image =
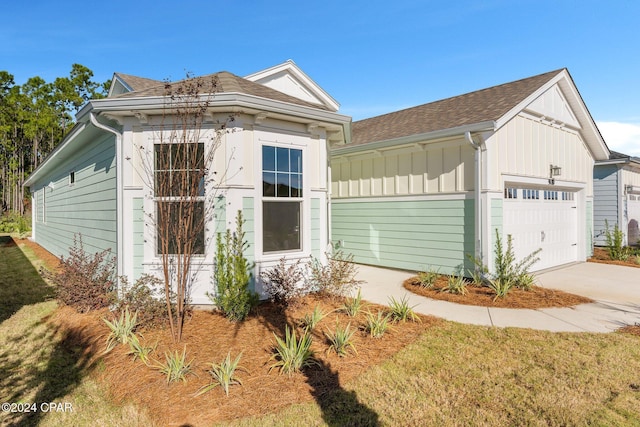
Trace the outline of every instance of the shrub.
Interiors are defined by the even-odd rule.
[[[281,374],[284,373],[290,375],[300,371],[304,368],[319,363],[313,357],[313,351],[309,349],[312,343],[312,337],[306,329],[299,339],[298,339],[294,330],[287,325],[285,329],[285,339],[283,340],[273,333],[276,340],[274,348],[274,353],[271,359],[276,359],[276,361],[269,369],[279,368]]]
[[[86,312],[106,307],[114,301],[115,281],[115,272],[116,258],[110,255],[110,249],[90,255],[84,251],[81,235],[74,235],[73,246],[69,250],[69,258],[60,257],[60,270],[56,273],[50,273],[45,270],[43,275],[54,283],[57,298],[63,303],[73,307],[80,312]]]
[[[439,271],[431,269],[425,272],[419,272],[418,275],[419,282],[422,287],[430,289],[434,287],[437,280],[440,276]]]
[[[334,350],[340,357],[344,357],[348,354],[348,350],[350,349],[357,354],[356,348],[352,341],[355,330],[350,330],[350,323],[344,328],[337,326],[335,332],[327,331],[325,334],[330,343],[328,350]]]
[[[121,277],[120,282],[120,290],[116,308],[118,312],[127,309],[138,313],[138,325],[151,327],[165,323],[168,319],[168,315],[166,303],[164,296],[164,286],[162,281],[154,276],[144,274],[130,287],[126,277]],[[175,310],[175,293],[171,297],[172,309]]]
[[[420,321],[420,318],[418,316],[412,309],[416,306],[410,307],[408,304],[408,299],[405,295],[400,301],[396,300],[393,296],[389,298],[389,304],[390,312],[389,314],[392,320],[397,321],[405,321],[409,320],[414,321]]]
[[[442,291],[454,294],[462,295],[466,295],[467,291],[466,286],[467,288],[467,282],[463,275],[457,274],[453,274],[448,276],[447,285]]]
[[[130,350],[126,353],[133,356],[133,360],[140,359],[145,365],[149,366],[150,360],[150,356],[157,346],[157,342],[154,346],[149,347],[142,344],[139,339],[135,333],[130,336],[129,343]]]
[[[223,314],[232,321],[241,321],[245,319],[252,307],[256,305],[258,301],[257,295],[249,289],[250,276],[249,271],[250,266],[244,254],[248,244],[244,239],[245,234],[242,228],[244,223],[242,212],[238,211],[236,219],[236,230],[233,234],[228,228],[223,239],[220,233],[216,236],[216,250],[214,276],[216,289],[214,295],[208,294],[209,297]]]
[[[348,298],[344,303],[342,309],[348,316],[353,317],[357,316],[358,314],[365,305],[366,304],[362,302],[361,293],[359,289],[356,297],[352,298]]]
[[[124,344],[128,344],[134,335],[134,331],[138,323],[137,320],[137,312],[131,313],[127,308],[121,313],[119,318],[114,318],[112,322],[104,318],[103,320],[107,325],[111,331],[107,339],[107,343],[105,353],[110,351],[119,343]]]
[[[312,313],[304,315],[304,316],[300,321],[300,326],[306,330],[311,331],[315,328],[320,321],[330,313],[323,313],[319,306],[316,305]]]
[[[287,267],[286,260],[283,256],[276,266],[265,270],[261,272],[260,277],[264,284],[265,291],[269,299],[276,304],[286,307],[295,302],[298,298],[308,292],[304,282],[304,276],[300,266],[300,259]]]
[[[237,358],[232,361],[229,352],[224,360],[220,364],[212,363],[211,368],[208,372],[212,378],[212,382],[208,385],[202,387],[196,394],[196,396],[200,395],[209,391],[217,386],[222,386],[224,391],[227,396],[229,395],[229,387],[235,384],[242,385],[242,381],[236,376],[236,371],[241,370],[247,371],[246,369],[238,365],[242,355],[242,353],[239,354]]]
[[[16,213],[9,213],[7,216],[0,215],[0,233],[18,233],[22,238],[29,231],[31,230],[30,217],[20,215]]]
[[[364,328],[369,334],[372,338],[378,338],[382,337],[388,328],[388,323],[390,319],[390,314],[385,314],[381,311],[378,311],[376,317],[371,313],[367,313],[367,316]]]
[[[609,256],[611,260],[626,261],[631,254],[629,248],[623,246],[624,235],[622,230],[618,226],[618,224],[615,224],[613,230],[610,230],[609,225],[607,220],[605,220],[605,239]]]
[[[364,282],[356,279],[357,267],[353,262],[353,254],[346,255],[341,251],[336,251],[333,255],[327,254],[328,261],[326,265],[322,265],[318,259],[312,257],[308,264],[310,275],[310,280],[312,288],[318,292],[329,295],[345,296],[350,294],[359,285]]]
[[[167,383],[174,382],[180,380],[186,382],[186,375],[192,372],[191,366],[193,362],[193,359],[187,362],[186,357],[186,346],[185,346],[181,355],[177,350],[173,353],[165,353],[165,363],[156,362],[156,368],[167,377]]]

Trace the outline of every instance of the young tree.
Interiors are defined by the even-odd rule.
[[[146,173],[153,178],[153,194],[155,210],[146,216],[155,227],[157,254],[161,258],[166,302],[171,333],[175,343],[181,340],[184,321],[189,307],[191,286],[194,273],[194,256],[205,255],[205,228],[214,215],[213,209],[218,180],[224,178],[224,174],[213,170],[213,160],[228,121],[212,121],[203,130],[203,124],[208,117],[208,109],[217,87],[217,79],[195,78],[188,76],[184,81],[165,84],[165,105],[156,131],[152,165],[147,161]],[[175,308],[171,307],[175,297]],[[150,160],[151,155],[145,157]]]

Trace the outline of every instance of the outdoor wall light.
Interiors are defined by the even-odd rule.
[[[550,177],[552,178],[561,174],[561,167],[556,165],[550,165]]]

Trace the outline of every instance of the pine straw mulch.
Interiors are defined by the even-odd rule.
[[[390,357],[440,320],[430,316],[420,316],[421,322],[396,323],[379,339],[371,338],[361,329],[355,333],[353,340],[357,353],[341,357],[330,351],[324,332],[335,331],[337,325],[361,328],[366,318],[363,311],[354,319],[337,310],[343,303],[338,300],[308,296],[303,299],[297,307],[283,311],[269,303],[262,303],[248,319],[240,323],[231,323],[221,315],[208,311],[195,310],[185,326],[182,344],[173,344],[168,329],[142,330],[143,342],[147,345],[158,344],[152,358],[164,362],[164,352],[181,352],[186,348],[187,360],[193,359],[194,375],[188,375],[186,382],[168,384],[163,374],[126,354],[129,346],[120,346],[106,355],[102,355],[108,330],[101,317],[111,316],[108,312],[80,314],[68,307],[61,307],[53,320],[70,330],[81,331],[82,342],[92,344],[87,351],[93,351],[95,359],[101,358],[100,369],[93,370],[99,381],[107,385],[114,402],[134,402],[150,414],[161,425],[200,425],[237,418],[267,414],[296,403],[330,398],[331,392],[344,390],[345,384],[373,366]],[[281,375],[276,367],[270,371],[272,347],[275,342],[274,333],[283,338],[285,325],[297,325],[304,315],[312,312],[317,304],[325,312],[334,311],[323,319],[313,332],[313,348],[318,365],[291,376]],[[232,386],[227,398],[220,386],[200,396],[193,397],[200,388],[210,383],[209,369],[212,362],[221,363],[229,351],[233,359],[242,352],[240,365],[247,369],[238,373],[243,386]],[[368,304],[365,309],[375,313],[384,307]]]
[[[581,304],[594,302],[591,299],[561,291],[534,286],[528,291],[513,287],[504,298],[495,298],[495,294],[490,288],[476,286],[470,283],[466,288],[467,292],[464,296],[443,291],[447,286],[447,276],[443,275],[437,279],[433,288],[426,288],[421,285],[417,276],[404,280],[403,287],[413,293],[433,299],[442,300],[465,305],[481,306],[502,308],[533,309],[556,307],[569,307]]]
[[[640,268],[640,264],[636,261],[637,257],[635,256],[630,256],[626,261],[618,260],[611,260],[608,253],[607,249],[599,247],[594,247],[593,255],[587,260],[588,262],[601,263],[611,264],[625,266]]]
[[[13,238],[12,241],[20,247],[24,246],[28,248],[33,251],[36,257],[43,261],[43,262],[47,268],[53,271],[57,271],[60,266],[60,258],[52,254],[48,251],[32,241],[28,239],[19,239]]]

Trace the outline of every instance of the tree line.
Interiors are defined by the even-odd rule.
[[[28,207],[28,196],[22,186],[25,179],[64,138],[74,125],[74,115],[88,100],[106,97],[110,81],[100,83],[93,81],[93,72],[88,68],[80,64],[73,64],[69,76],[56,78],[53,82],[47,82],[39,76],[29,78],[23,85],[17,85],[12,74],[7,71],[0,71],[0,197],[2,212],[9,211],[23,215]]]

